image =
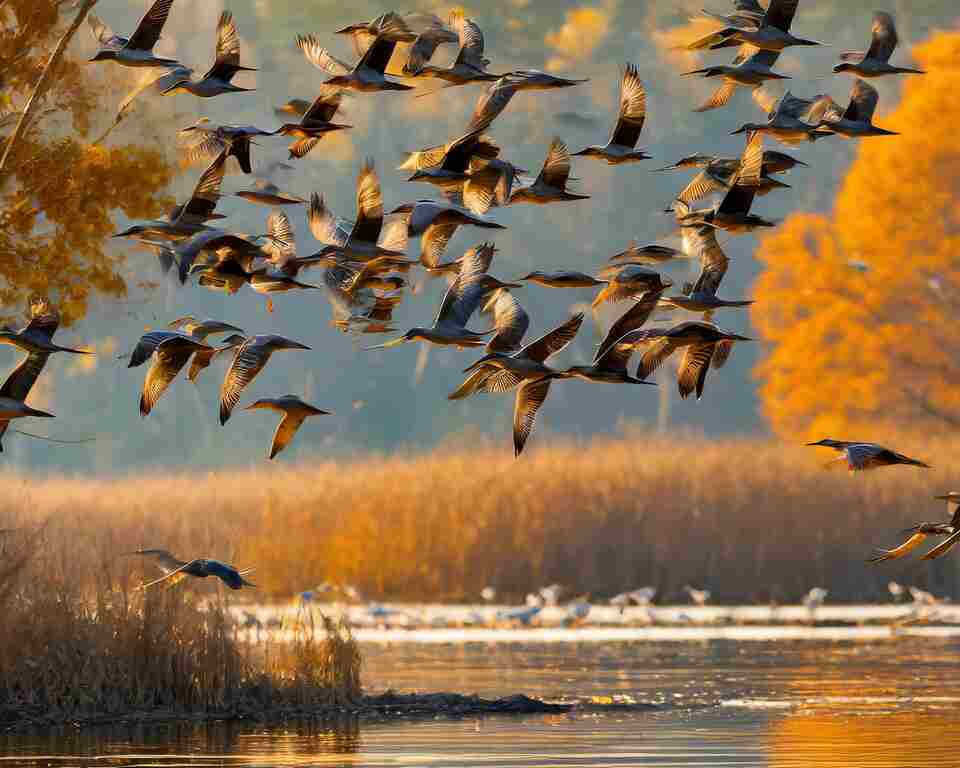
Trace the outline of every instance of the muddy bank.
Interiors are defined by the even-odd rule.
[[[446,717],[453,718],[506,715],[560,714],[576,711],[591,711],[628,708],[638,711],[656,710],[657,706],[650,704],[629,704],[582,702],[549,702],[519,694],[497,699],[484,699],[479,696],[452,693],[404,694],[389,691],[382,694],[364,697],[354,705],[338,707],[294,707],[266,710],[242,706],[216,711],[192,712],[158,709],[106,715],[72,715],[32,712],[28,709],[0,711],[0,730],[7,732],[23,731],[64,725],[76,728],[131,724],[148,725],[175,722],[211,723],[218,722],[251,722],[268,726],[294,721],[335,721],[343,719],[374,723],[393,719]]]

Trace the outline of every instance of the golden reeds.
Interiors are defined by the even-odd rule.
[[[942,593],[954,591],[958,574],[951,557],[936,563],[903,562],[873,568],[863,562],[874,546],[894,544],[902,527],[919,520],[945,518],[945,507],[930,497],[955,487],[960,464],[952,440],[918,442],[909,436],[863,435],[932,462],[936,469],[891,468],[856,476],[821,468],[834,454],[767,440],[660,439],[639,430],[619,438],[580,443],[556,441],[516,460],[501,443],[446,444],[435,453],[304,463],[210,473],[154,474],[114,480],[54,478],[29,482],[7,476],[8,498],[0,501],[0,526],[50,519],[49,535],[67,537],[76,559],[102,563],[101,547],[122,551],[144,546],[166,547],[182,557],[210,556],[255,568],[259,595],[288,596],[325,580],[353,584],[371,599],[475,599],[482,586],[493,584],[503,597],[518,596],[542,584],[557,582],[598,599],[644,583],[659,587],[661,600],[683,600],[683,584],[709,586],[718,601],[792,601],[816,585],[829,587],[832,601],[887,599],[886,584],[890,577]],[[132,566],[128,558],[110,565],[127,573]]]

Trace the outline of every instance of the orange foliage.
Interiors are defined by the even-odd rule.
[[[954,136],[960,117],[955,80],[960,53],[960,32],[939,32],[911,52],[929,74],[903,81],[903,98],[895,110],[877,121],[902,136],[863,140],[839,192],[831,215],[797,213],[761,242],[758,257],[766,267],[756,283],[753,321],[770,350],[757,369],[764,412],[776,432],[789,437],[858,434],[867,439],[873,428],[894,424],[939,431],[960,424],[959,341],[953,329],[960,316],[960,261],[960,151]]]
[[[172,179],[172,168],[160,151],[135,144],[107,147],[87,139],[93,129],[113,117],[100,99],[114,90],[99,79],[101,72],[67,56],[59,65],[52,85],[0,176],[0,311],[12,309],[33,292],[57,297],[67,323],[84,314],[91,294],[123,295],[127,287],[118,271],[120,259],[104,250],[105,239],[116,229],[111,215],[119,210],[132,219],[157,217],[168,202],[157,195]],[[60,11],[67,6],[55,0],[13,0],[0,4],[0,151],[67,23]]]

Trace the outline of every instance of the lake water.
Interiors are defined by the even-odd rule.
[[[739,766],[892,768],[956,765],[960,749],[960,695],[949,683],[957,667],[958,639],[902,637],[883,641],[730,642],[491,644],[364,644],[366,690],[451,691],[496,696],[518,693],[579,703],[569,715],[443,719],[361,724],[352,719],[272,729],[243,724],[85,729],[0,736],[0,765],[204,766],[208,765],[507,766]],[[654,703],[655,710],[620,705]]]

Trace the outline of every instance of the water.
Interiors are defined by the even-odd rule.
[[[568,715],[421,720],[368,724],[348,718],[321,724],[295,724],[273,730],[252,724],[180,725],[157,727],[120,727],[0,736],[0,765],[177,765],[538,766],[739,766],[891,768],[895,766],[948,766],[960,751],[960,736],[955,727],[960,699],[947,683],[956,668],[957,640],[909,637],[879,642],[731,642],[568,644],[364,644],[366,689],[475,692],[489,698],[518,692],[580,704]],[[609,704],[655,703],[652,712]]]

